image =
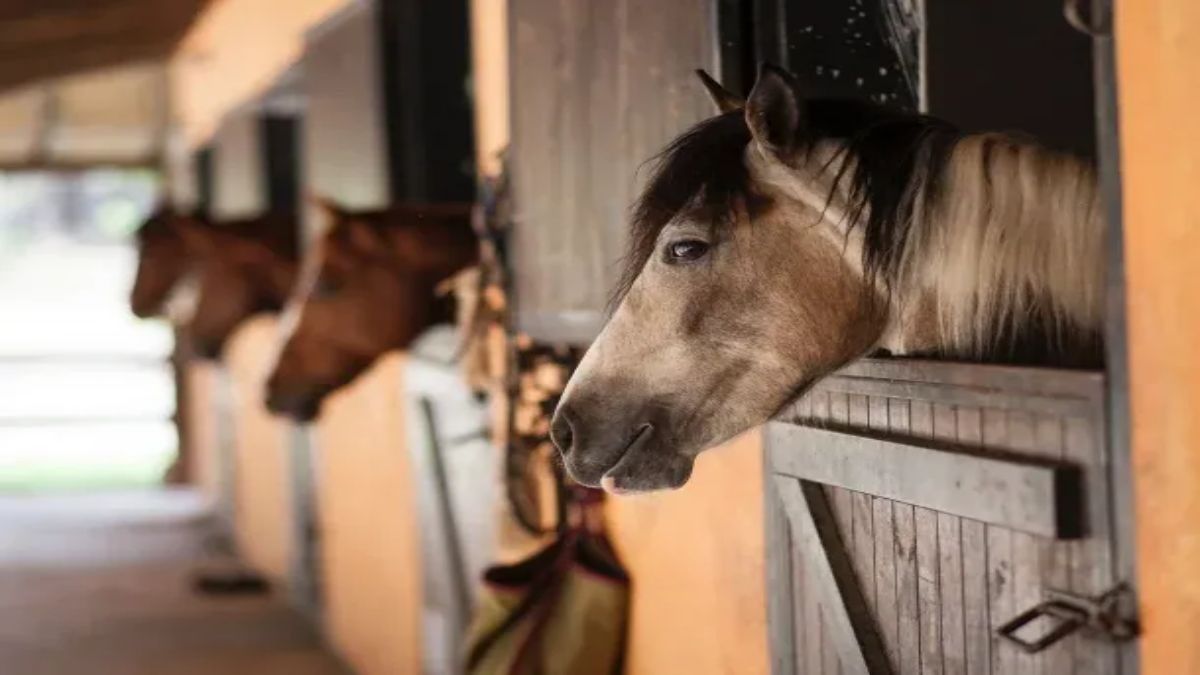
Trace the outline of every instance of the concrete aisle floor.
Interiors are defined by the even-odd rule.
[[[186,490],[78,496],[0,496],[0,675],[345,675],[345,671],[323,649],[309,623],[271,596],[201,597],[189,592],[189,577],[203,562],[204,509],[199,501]]]

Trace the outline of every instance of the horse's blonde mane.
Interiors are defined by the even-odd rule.
[[[937,190],[929,199],[913,199],[917,207],[894,290],[928,292],[936,308],[939,349],[978,356],[998,346],[995,341],[1014,335],[1031,323],[1050,330],[1049,337],[1063,344],[1077,337],[1099,335],[1103,319],[1105,230],[1094,170],[1084,162],[1033,143],[998,134],[965,135],[954,145],[939,181],[913,180],[912,190]]]

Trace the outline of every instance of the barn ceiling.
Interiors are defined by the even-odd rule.
[[[154,164],[166,141],[169,121],[165,63],[207,0],[0,0],[0,169],[72,168],[103,164]]]
[[[167,57],[208,0],[3,0],[0,4],[0,93],[53,78],[140,61],[161,60]]]

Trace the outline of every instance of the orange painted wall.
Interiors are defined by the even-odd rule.
[[[1200,266],[1200,39],[1200,4],[1193,0],[1119,0],[1116,7],[1129,348],[1130,352],[1133,444],[1137,511],[1139,583],[1145,636],[1142,643],[1143,674],[1156,675],[1200,673],[1200,574],[1200,388],[1200,282],[1195,274]]]
[[[275,581],[286,581],[292,544],[289,466],[290,443],[288,423],[270,414],[263,405],[263,387],[275,348],[276,334],[275,318],[263,316],[251,320],[233,335],[224,357],[233,392],[233,419],[235,439],[235,539],[244,562]]]
[[[656,675],[665,673],[757,675],[769,673],[766,632],[762,465],[762,436],[757,430],[700,457],[691,481],[679,492],[608,499],[609,528],[617,548],[633,579],[632,618],[626,675]]]
[[[407,447],[402,405],[403,355],[392,354],[329,400],[315,428],[320,543],[327,634],[334,647],[359,675],[403,675],[420,672],[421,575],[414,482]]]

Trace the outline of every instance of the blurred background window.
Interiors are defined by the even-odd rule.
[[[52,489],[124,488],[156,484],[177,453],[178,440],[173,423],[175,387],[168,359],[172,345],[171,327],[162,321],[139,321],[129,312],[127,298],[137,262],[133,234],[157,200],[159,188],[156,173],[143,170],[90,170],[86,171],[0,173],[0,492]]]

